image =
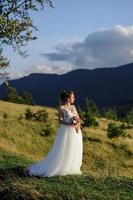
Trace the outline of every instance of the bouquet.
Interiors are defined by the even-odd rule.
[[[80,129],[80,118],[77,116],[73,116],[71,119],[71,123],[75,125],[75,129],[78,134],[79,127]]]

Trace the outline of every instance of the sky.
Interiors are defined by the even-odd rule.
[[[133,62],[133,0],[62,0],[53,0],[54,8],[52,8],[45,6],[44,10],[40,10],[39,12],[35,12],[31,14],[34,24],[40,29],[33,34],[39,38],[31,42],[23,49],[27,51],[29,57],[23,58],[10,47],[6,47],[4,51],[5,55],[10,59],[10,66],[9,70],[11,79],[14,79],[25,76],[32,73],[50,73],[63,74],[69,71],[81,68],[90,69],[105,67],[114,67],[132,62]]]

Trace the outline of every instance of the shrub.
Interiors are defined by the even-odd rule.
[[[129,129],[133,128],[133,126],[128,124],[127,125],[123,123],[121,125],[122,130],[123,129]]]
[[[50,123],[46,124],[46,125],[42,130],[40,134],[42,136],[50,136],[54,131],[54,129]]]
[[[18,119],[19,120],[23,119],[23,117],[24,119],[23,114],[19,114]]]
[[[46,122],[48,118],[48,113],[45,109],[41,109],[43,110],[40,110],[35,113],[34,114],[34,119],[38,121],[41,121]]]
[[[24,114],[25,115],[25,119],[30,120],[32,120],[34,118],[34,114],[30,108],[27,108]]]
[[[49,116],[47,110],[46,112],[45,108],[37,111],[35,112],[34,112],[29,108],[27,108],[24,114],[25,115],[25,119],[30,120],[34,120],[42,122],[47,122]],[[21,116],[20,117],[21,119]]]
[[[87,127],[91,126],[95,126],[93,127],[99,126],[99,124],[96,120],[94,116],[90,113],[88,112],[84,112],[83,121],[83,126],[89,126]]]
[[[3,114],[3,118],[6,119],[8,118],[8,114],[6,112]]]
[[[86,104],[84,110],[81,110],[81,108],[78,109],[79,114],[82,120],[81,123],[82,126],[89,126],[87,127],[92,126],[99,126],[99,123],[97,122],[95,117],[98,116],[99,116],[99,111],[96,105],[91,98],[90,101],[87,97]]]
[[[125,136],[126,134],[126,133],[123,129],[121,125],[117,125],[114,123],[110,123],[108,124],[107,133],[109,138],[111,138],[121,136]]]
[[[117,114],[115,109],[113,109],[109,108],[107,111],[106,110],[104,114],[107,119],[110,119],[117,120]]]
[[[125,118],[125,121],[129,124],[133,124],[133,107],[131,110],[127,112],[127,114]]]
[[[92,99],[87,98],[86,103],[86,107],[85,108],[86,112],[88,112],[92,114],[94,116],[99,116],[100,114],[96,104],[95,103]]]
[[[126,129],[128,127],[123,123],[119,126],[123,129]]]

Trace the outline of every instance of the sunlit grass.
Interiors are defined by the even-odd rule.
[[[0,185],[0,193],[3,195],[7,188],[8,194],[6,199],[10,199],[9,196],[13,199],[14,195],[22,195],[22,198],[29,199],[81,199],[131,199],[132,193],[130,190],[133,187],[131,181],[133,177],[133,129],[126,129],[127,135],[126,137],[115,138],[111,139],[107,137],[107,129],[108,123],[112,120],[108,120],[105,118],[98,118],[99,126],[95,128],[93,127],[89,128],[85,127],[82,129],[83,137],[83,162],[81,170],[84,173],[80,176],[64,176],[60,177],[58,176],[49,178],[41,179],[33,177],[29,177],[26,173],[26,166],[39,160],[45,158],[51,147],[57,134],[58,128],[57,110],[53,108],[45,107],[49,115],[48,121],[52,124],[53,130],[49,136],[42,136],[42,132],[46,126],[46,122],[29,121],[24,119],[18,119],[20,114],[23,115],[28,106],[0,101],[0,171],[1,169],[0,178],[2,182]],[[36,111],[45,108],[40,106],[30,106],[31,110]],[[7,117],[5,120],[2,114],[7,113]]]

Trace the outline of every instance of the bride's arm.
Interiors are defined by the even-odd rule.
[[[60,108],[58,110],[58,115],[59,123],[66,125],[73,125],[72,122],[66,122],[64,118],[64,110]]]

